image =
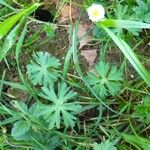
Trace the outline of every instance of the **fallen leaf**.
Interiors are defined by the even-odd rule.
[[[65,23],[69,21],[73,22],[71,21],[76,20],[77,20],[78,16],[79,16],[80,12],[77,8],[75,8],[70,5],[66,5],[61,9],[59,23]]]
[[[81,52],[81,56],[83,56],[85,58],[89,65],[89,67],[92,67],[96,58],[97,58],[97,49],[92,49],[94,50],[82,50]]]
[[[79,24],[78,29],[78,38],[80,39],[79,43],[80,41],[79,48],[80,50],[83,46],[87,45],[88,42],[92,41],[92,35],[91,37],[88,33],[87,35],[87,31],[92,27],[92,25],[86,22],[85,23]]]
[[[81,9],[78,9],[77,7],[70,5],[65,5],[61,10],[60,14],[59,23],[71,24],[69,23],[77,20],[78,20],[79,17],[81,12]],[[92,38],[89,34],[86,34],[88,30],[90,30],[92,26],[92,25],[91,21],[84,21],[86,19],[87,15],[83,15],[81,19],[82,21],[82,23],[81,21],[78,27],[78,38],[80,39],[79,48],[80,49],[84,46],[89,42],[93,39]],[[68,32],[69,30],[68,26],[67,25],[66,28]],[[69,21],[71,22],[68,22]]]
[[[16,89],[15,89],[11,87],[7,89],[7,94],[10,98],[17,99],[18,99],[22,101],[26,101],[28,98],[29,94],[26,92]]]

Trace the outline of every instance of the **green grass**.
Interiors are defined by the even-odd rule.
[[[44,1],[27,2],[20,0],[13,1],[9,0],[4,1],[0,0],[0,35],[1,39],[0,44],[0,124],[0,149],[5,150],[25,150],[29,149],[38,150],[97,150],[150,150],[150,144],[149,134],[150,130],[150,86],[150,68],[149,63],[150,56],[148,52],[150,28],[149,19],[147,19],[149,15],[149,0],[135,2],[134,0],[110,1],[105,0],[100,2],[106,9],[106,15],[107,19],[99,23],[93,24],[93,28],[87,31],[86,35],[92,34],[93,41],[89,49],[98,49],[97,58],[92,68],[89,68],[80,55],[79,44],[81,39],[78,38],[79,23],[89,21],[88,18],[83,19],[86,14],[85,8],[97,1],[88,0],[79,4],[77,0],[64,0],[57,3],[57,7],[54,18],[54,22],[45,22],[35,19],[33,15],[29,15],[40,6],[48,9],[52,5]],[[67,33],[65,23],[58,23],[61,10],[64,5],[76,6],[80,9],[80,14],[74,23],[67,23],[71,26]]]

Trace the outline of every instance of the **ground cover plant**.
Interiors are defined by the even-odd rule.
[[[0,0],[0,149],[5,150],[63,150],[150,150],[150,49],[150,0],[87,0],[83,1],[79,0],[29,0],[25,1],[21,0]]]

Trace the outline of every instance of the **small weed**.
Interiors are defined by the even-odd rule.
[[[29,1],[17,0],[0,0],[0,101],[0,150],[64,150],[150,150],[150,141],[149,137],[150,127],[150,78],[149,51],[150,17],[150,0],[124,0],[120,1],[104,0],[87,0],[83,1],[75,0],[55,0],[51,1],[43,0],[33,0]]]

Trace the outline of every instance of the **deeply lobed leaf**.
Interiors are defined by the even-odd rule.
[[[123,74],[121,70],[117,70],[117,68],[116,66],[112,66],[112,68],[108,63],[100,62],[95,66],[95,70],[89,71],[86,78],[89,83],[93,88],[96,93],[102,98],[108,95],[115,95],[121,88],[121,81],[123,80],[122,75],[123,77]]]
[[[33,55],[33,60],[30,61],[30,64],[27,65],[27,73],[31,82],[35,85],[39,84],[40,85],[45,85],[45,86],[49,84],[53,84],[58,78],[60,76],[58,72],[58,70],[57,70],[60,65],[60,63],[58,59],[50,55],[49,53],[40,51],[41,52],[38,52],[34,54]]]
[[[52,104],[48,105],[43,105],[43,107],[40,113],[41,117],[42,115],[44,119],[48,124],[49,122],[49,128],[53,128],[56,126],[57,128],[61,128],[60,127],[61,120],[63,120],[66,127],[73,127],[75,123],[76,118],[77,119],[74,115],[80,112],[82,107],[76,102],[67,102],[71,100],[72,101],[77,95],[77,93],[70,90],[70,88],[64,83],[58,83],[58,87],[57,91],[59,91],[56,93],[53,86],[45,87],[42,88],[42,92],[41,96],[46,99],[52,102]]]

